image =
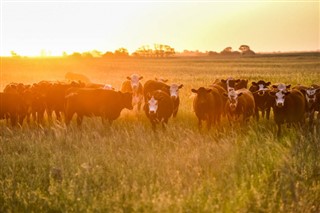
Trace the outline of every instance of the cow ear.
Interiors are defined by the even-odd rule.
[[[253,86],[257,86],[257,83],[256,82],[252,82],[252,83]]]
[[[220,81],[223,83],[227,83],[227,81],[223,79]]]
[[[269,91],[268,94],[273,97],[275,97],[276,92],[274,91]],[[274,85],[273,84],[273,86],[274,86]]]
[[[243,93],[241,92],[239,93],[238,94],[237,96],[239,97],[242,96]]]
[[[285,88],[289,89],[291,86],[291,84],[285,86],[287,87]]]
[[[306,89],[302,89],[300,90],[305,96],[306,92]]]
[[[286,95],[288,95],[292,92],[287,91],[283,93]]]
[[[268,82],[264,85],[269,86],[271,85],[271,82]]]
[[[131,80],[131,77],[127,76],[127,79],[130,80]]]
[[[141,76],[140,75],[139,80],[143,79],[143,76]]]
[[[183,86],[183,84],[182,84],[177,88],[181,89]]]
[[[192,92],[197,94],[199,92],[195,89],[191,89],[191,93]]]
[[[316,93],[319,93],[320,92],[320,88],[317,88],[316,91]]]
[[[272,88],[277,89],[279,87],[276,85],[272,85]]]

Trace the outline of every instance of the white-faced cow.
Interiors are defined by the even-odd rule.
[[[274,96],[273,108],[274,116],[275,124],[276,122],[278,128],[277,135],[280,136],[281,134],[281,125],[285,123],[292,124],[296,124],[300,123],[300,124],[304,122],[305,106],[305,102],[303,94],[298,90],[294,89],[290,91],[286,91],[286,89],[282,90],[274,91],[269,92],[269,93],[273,98]]]
[[[173,104],[171,99],[169,95],[163,91],[159,90],[157,90],[148,94],[146,104],[145,102],[144,109],[145,113],[152,125],[152,128],[155,132],[156,128],[156,125],[160,123],[161,123],[163,128],[165,128],[165,126],[168,122],[169,118],[172,116],[173,112]]]
[[[153,80],[148,80],[144,85],[144,96],[146,101],[146,99],[148,94],[152,92],[157,90],[161,90],[165,92],[171,97],[173,104],[174,109],[173,110],[173,117],[176,117],[179,107],[180,103],[179,91],[183,86],[183,84],[178,84],[174,83],[170,85],[165,84],[165,83]]]
[[[131,92],[132,94],[132,101],[134,106],[137,106],[137,109],[140,110],[143,100],[143,87],[140,81],[140,80],[144,77],[137,74],[132,74],[131,76],[127,76],[127,80],[123,82],[121,88],[121,92]]]
[[[271,107],[273,102],[273,98],[271,96],[270,98],[269,91],[270,91],[269,86],[272,84],[269,82],[265,82],[264,80],[260,80],[257,82],[252,82],[252,86],[249,89],[252,93],[254,97],[255,103],[255,115],[258,122],[259,120],[259,111],[263,112],[262,113],[262,117],[264,117],[266,113],[266,116],[267,120],[269,120],[270,116]]]
[[[243,122],[247,122],[249,120],[250,116],[253,116],[255,111],[255,103],[254,98],[251,92],[247,89],[242,89],[238,90],[232,90],[227,93],[223,93],[228,99],[225,106],[225,110],[227,114],[230,124],[232,124],[232,122],[236,120],[242,115]]]
[[[196,95],[193,102],[193,108],[197,118],[198,118],[198,126],[199,130],[201,129],[202,125],[202,121],[205,121],[207,124],[208,131],[211,127],[212,123],[217,124],[219,124],[223,110],[223,103],[221,95],[217,89],[216,88],[212,88],[208,89],[208,88],[201,87],[197,89],[191,89],[192,92],[196,94]]]
[[[313,86],[309,87],[301,85],[299,85],[292,88],[295,89],[296,89],[303,93],[305,98],[306,106],[306,110],[307,116],[309,119],[309,125],[310,127],[313,126],[314,120],[315,111],[317,110],[319,104],[319,100],[320,88],[314,87]]]

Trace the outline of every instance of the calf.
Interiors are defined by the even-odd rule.
[[[123,82],[121,88],[121,92],[125,93],[126,92],[131,92],[132,94],[132,99],[134,107],[136,104],[139,111],[141,109],[141,105],[143,101],[143,87],[140,81],[140,80],[144,77],[137,74],[132,74],[132,75],[127,77],[127,80]]]
[[[82,122],[83,116],[98,116],[102,117],[102,121],[108,120],[110,124],[116,119],[120,116],[121,111],[125,108],[129,109],[129,110],[133,109],[132,102],[132,93],[127,93],[117,92],[112,90],[96,89],[80,88],[71,93],[66,96],[66,124],[69,124],[74,114],[77,113],[77,123],[79,127]]]
[[[224,96],[228,97],[228,99],[225,106],[225,110],[227,114],[230,124],[232,124],[232,121],[238,119],[242,114],[243,122],[247,122],[250,117],[254,115],[255,107],[254,97],[253,96],[251,92],[247,89],[241,89],[239,90],[232,90],[227,93],[224,93]]]
[[[259,82],[252,82],[252,86],[249,89],[249,91],[251,91],[254,97],[255,105],[255,112],[256,120],[259,121],[259,111],[263,112],[262,113],[262,114],[263,119],[266,113],[266,117],[268,121],[270,117],[270,114],[273,98],[272,99],[268,93],[270,91],[269,87],[271,83],[270,82],[266,82],[262,80],[257,81]]]
[[[207,124],[208,131],[211,127],[212,123],[219,124],[220,122],[221,117],[223,109],[223,103],[221,95],[217,89],[215,88],[209,89],[202,87],[201,87],[197,89],[191,89],[192,92],[196,94],[196,95],[193,102],[193,108],[196,115],[198,119],[198,128],[201,129],[202,125],[202,121],[205,121]]]
[[[277,126],[278,127],[277,134],[279,137],[281,134],[281,124],[287,123],[291,124],[304,123],[305,103],[304,97],[303,94],[298,90],[294,89],[290,91],[283,90],[275,91],[268,92],[274,98],[273,105],[274,119]]]
[[[144,110],[146,115],[149,119],[152,125],[152,128],[155,132],[156,128],[156,124],[161,123],[163,128],[165,128],[165,124],[167,124],[170,117],[172,116],[173,112],[173,104],[171,99],[169,95],[163,91],[159,90],[157,90],[152,92],[148,94],[147,100],[144,106]]]

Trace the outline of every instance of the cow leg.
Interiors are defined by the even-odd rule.
[[[266,119],[269,120],[270,116],[270,114],[271,108],[267,108],[266,111]]]
[[[258,123],[259,119],[259,111],[257,107],[255,109],[255,114],[256,120]]]
[[[277,132],[277,136],[280,137],[281,135],[281,124],[279,123],[277,123],[278,131]]]

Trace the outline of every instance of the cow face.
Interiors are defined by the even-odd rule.
[[[271,83],[270,82],[266,82],[262,80],[261,80],[257,82],[252,82],[252,84],[255,88],[255,91],[252,92],[254,92],[260,96],[264,96],[266,92],[267,91],[269,90],[268,87]]]
[[[274,97],[275,97],[275,106],[281,108],[284,106],[285,102],[285,98],[289,93],[290,95],[290,92],[284,91],[279,91],[275,92],[270,92],[269,94]]]
[[[183,84],[179,85],[175,84],[172,84],[170,87],[170,94],[171,98],[175,99],[179,97],[179,89],[183,87]]]
[[[200,106],[204,106],[207,105],[208,100],[207,95],[213,90],[211,89],[207,89],[203,87],[201,87],[197,90],[195,89],[191,89],[192,92],[197,94],[197,96],[198,102]]]
[[[139,82],[143,77],[144,76],[140,76],[137,74],[133,74],[129,77],[128,75],[127,79],[130,80],[132,89],[134,92],[138,91],[139,86]]]
[[[318,92],[319,94],[320,90],[320,89],[309,88],[305,90],[304,90],[306,98],[308,104],[312,104],[316,102],[316,96]]]
[[[157,113],[158,105],[158,100],[155,99],[153,95],[149,100],[148,102],[148,106],[149,114],[151,115],[155,115]]]
[[[227,93],[229,94],[225,93],[223,94],[227,97],[228,97],[229,102],[229,106],[232,111],[236,109],[238,104],[238,97],[239,97],[243,94],[241,93],[242,92],[238,93],[234,90],[232,90]]]

